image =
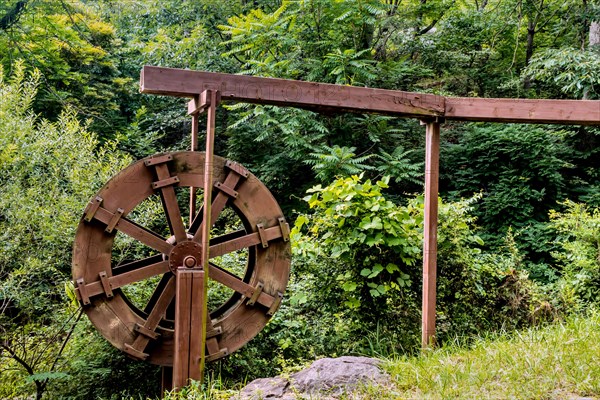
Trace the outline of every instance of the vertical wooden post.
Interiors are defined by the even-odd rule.
[[[220,98],[219,93],[215,90],[206,90],[201,97],[208,103],[207,114],[206,140],[205,155],[204,178],[203,207],[203,221],[200,228],[202,237],[202,247],[200,264],[206,274],[203,283],[203,298],[207,299],[207,288],[208,279],[210,231],[212,226],[211,213],[214,159],[214,143],[216,119],[216,111]],[[200,371],[204,371],[205,357],[206,332],[208,313],[207,302],[203,300],[202,305],[201,319],[197,321],[201,327],[201,356],[199,362]]]
[[[440,120],[422,122],[426,127],[426,151],[425,174],[424,232],[423,263],[422,319],[422,347],[427,348],[435,344],[436,300],[437,258],[437,234],[438,212],[439,168],[440,130]]]
[[[192,147],[197,146],[197,113],[207,109],[206,151],[205,149],[203,219],[199,230],[194,236],[194,240],[201,238],[201,244],[199,260],[191,254],[183,259],[183,265],[176,270],[176,281],[173,378],[173,388],[178,389],[189,384],[190,379],[202,381],[205,359],[207,319],[207,289],[210,231],[212,224],[210,220],[211,213],[214,141],[216,112],[219,99],[217,91],[205,91],[196,100],[191,114],[194,116],[192,132]],[[191,193],[190,203],[195,200]],[[190,212],[196,211],[190,208]]]
[[[199,113],[193,113],[192,116],[191,142],[191,151],[197,151],[198,147],[198,137]],[[190,225],[193,220],[196,214],[196,187],[190,187],[190,212],[189,217]],[[196,98],[197,103],[199,100],[199,98]]]
[[[176,273],[176,305],[174,338],[173,387],[178,389],[189,384],[189,379],[201,381],[202,373],[200,366],[200,361],[203,355],[200,340],[202,332],[203,325],[197,321],[202,318],[202,303],[206,303],[203,295],[204,281],[204,271],[196,268],[191,269],[181,266]]]
[[[164,398],[164,396],[167,391],[171,391],[173,387],[173,368],[168,366],[165,366],[161,367],[161,398]]]

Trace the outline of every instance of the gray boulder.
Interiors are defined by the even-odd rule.
[[[292,375],[288,378],[282,377],[257,379],[244,387],[236,398],[240,400],[265,400],[272,399],[289,400],[308,397],[313,399],[317,396],[322,399],[334,399],[338,396],[345,393],[351,393],[358,385],[372,383],[383,385],[390,383],[390,377],[379,369],[380,360],[364,357],[352,357],[346,356],[338,358],[328,358],[317,360],[309,367]]]

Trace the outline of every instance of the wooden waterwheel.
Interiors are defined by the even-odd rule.
[[[203,249],[210,254],[205,270],[209,280],[230,290],[231,296],[219,305],[213,305],[206,315],[206,329],[197,340],[204,345],[202,357],[209,361],[223,357],[244,345],[262,329],[279,306],[288,281],[290,266],[289,228],[277,203],[265,185],[240,164],[215,156],[212,160],[212,187],[205,191],[207,157],[203,152],[186,151],[157,155],[134,163],[113,177],[90,201],[79,224],[74,243],[72,272],[77,294],[87,315],[98,330],[110,343],[133,357],[164,366],[172,366],[177,352],[174,339],[176,293],[188,293],[177,289],[177,272],[201,267]],[[210,193],[210,220],[214,226],[222,214],[234,215],[239,220],[239,230],[210,236],[209,249],[204,249],[203,208],[191,215],[186,225],[176,193],[183,187],[197,188],[200,193]],[[170,234],[161,235],[129,217],[143,212],[143,203],[154,198],[160,199]],[[144,245],[148,255],[139,260],[117,263],[114,256],[115,236],[119,233]],[[155,282],[153,291],[144,305],[129,298],[127,288],[141,281]],[[234,253],[243,255],[243,266],[236,270],[228,269],[215,261]],[[191,308],[191,326],[201,320]],[[176,299],[183,305],[187,299]]]

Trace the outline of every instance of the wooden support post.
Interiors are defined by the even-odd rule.
[[[426,127],[426,151],[425,174],[424,232],[423,263],[422,319],[422,347],[427,348],[435,344],[436,301],[437,255],[437,234],[438,212],[439,160],[440,138],[440,121],[427,121],[423,123]]]
[[[211,217],[213,162],[216,108],[219,100],[217,91],[204,91],[193,103],[200,103],[189,113],[194,115],[192,133],[192,148],[197,147],[197,116],[201,111],[207,110],[207,122],[204,177],[203,221],[194,239],[200,235],[202,241],[199,260],[190,255],[183,260],[183,265],[176,270],[176,296],[173,374],[173,388],[177,390],[189,384],[190,379],[202,381],[205,361],[208,311],[207,306],[207,283],[208,279]],[[190,198],[190,206],[195,208],[195,199],[191,193]],[[190,212],[196,211],[191,208]]]
[[[161,367],[161,398],[164,398],[164,396],[167,391],[171,391],[173,387],[173,368],[168,366],[165,366]]]
[[[175,317],[174,338],[173,387],[178,389],[189,384],[189,379],[202,380],[201,361],[204,355],[203,348],[202,335],[206,333],[206,326],[201,323],[202,315],[202,308],[205,303],[204,291],[205,279],[205,272],[197,268],[180,267],[176,272],[176,310]]]
[[[198,133],[199,117],[199,113],[193,113],[192,116],[191,142],[191,151],[198,151]],[[190,187],[190,225],[195,217],[196,213],[196,201],[197,203],[196,194],[196,187]]]
[[[203,282],[203,300],[207,298],[208,286],[207,288],[209,266],[210,232],[212,225],[211,216],[214,158],[214,143],[216,119],[216,112],[219,101],[219,93],[215,90],[207,90],[201,95],[207,107],[206,141],[205,154],[204,181],[203,204],[203,222],[200,228],[202,239],[202,244],[200,265],[205,272],[205,278]],[[199,363],[199,368],[202,374],[205,362],[205,354],[206,332],[208,313],[207,302],[204,300],[201,305],[201,318],[197,323],[202,327],[201,334],[201,349]]]

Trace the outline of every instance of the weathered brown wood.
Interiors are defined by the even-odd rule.
[[[192,280],[193,278],[191,292],[192,300],[190,310],[190,337],[189,360],[189,378],[198,381],[203,381],[203,374],[206,355],[206,336],[208,315],[207,302],[206,279],[208,275],[206,270],[193,269]]]
[[[140,89],[142,93],[156,94],[194,98],[197,94],[209,89],[220,91],[222,101],[239,101],[273,105],[323,109],[336,111],[375,112],[389,114],[400,114],[417,117],[442,115],[444,111],[444,98],[436,95],[379,89],[366,88],[318,83],[207,72],[148,66],[144,66],[141,73]],[[188,108],[193,112],[199,107],[195,101]]]
[[[438,192],[440,127],[439,122],[426,122],[426,151],[425,176],[424,233],[423,262],[422,316],[422,347],[426,348],[433,345],[435,340],[436,304],[437,251]]]
[[[153,308],[145,322],[144,326],[147,330],[154,331],[157,327],[160,321],[164,316],[167,308],[175,295],[175,279],[170,279],[159,298],[154,308]],[[151,339],[147,336],[139,334],[135,339],[132,344],[125,343],[123,350],[132,356],[137,358],[146,359],[149,355],[143,352]]]
[[[177,242],[183,241],[187,239],[186,231],[182,219],[174,187],[170,185],[160,188],[161,198],[169,227]],[[171,176],[167,164],[164,163],[156,165],[156,172],[158,180],[166,180],[172,177]]]
[[[192,303],[192,321],[194,325],[190,348],[190,378],[202,381],[206,356],[205,352],[208,311],[207,305],[208,291],[210,239],[210,231],[212,227],[212,218],[211,210],[214,167],[214,148],[216,117],[216,112],[218,105],[218,92],[214,90],[204,90],[201,95],[207,107],[207,121],[204,171],[204,182],[203,223],[200,230],[202,247],[200,257],[202,271],[195,271],[194,286],[192,290],[194,297]]]
[[[447,97],[446,102],[446,108],[444,116],[447,119],[469,121],[500,122],[555,124],[600,125],[600,101],[580,100],[515,99],[473,98],[457,98]]]
[[[165,241],[165,240],[156,234],[148,230],[125,218],[120,218],[116,225],[116,229],[129,236],[164,254],[168,254],[173,246]],[[104,223],[109,224],[114,215],[114,214],[100,206],[95,214],[94,218]]]
[[[179,268],[176,272],[176,296],[175,298],[176,304],[174,334],[174,350],[173,373],[173,388],[181,388],[189,384],[190,372],[190,346],[191,324],[191,315],[190,311],[193,303],[192,298],[193,274],[201,271],[195,271],[184,268]]]
[[[198,151],[198,146],[199,114],[195,112],[192,116],[191,142],[191,151]],[[197,201],[196,188],[192,186],[190,188],[189,222],[192,222],[196,213],[196,205]]]
[[[437,116],[452,120],[557,124],[600,125],[600,101],[577,100],[455,98],[419,93],[288,80],[216,73],[146,66],[141,71],[141,92],[184,97],[193,97],[206,89],[216,89],[220,91],[224,100],[305,108],[316,110],[390,114],[405,117],[416,117]],[[199,106],[197,101],[190,101],[189,108],[192,112]]]
[[[210,219],[213,226],[218,217],[225,207],[229,198],[225,193],[219,191],[214,198],[211,204],[210,211],[211,217]],[[238,173],[230,172],[225,180],[222,184],[232,188],[235,188],[240,180],[241,177]],[[201,223],[199,228],[194,235],[194,240],[198,240],[201,236],[205,229],[203,223]],[[198,217],[202,217],[202,221],[204,221],[204,212],[202,215],[198,215]],[[191,228],[193,231],[194,226],[197,221],[194,221]]]
[[[175,388],[181,388],[189,383],[189,379],[202,381],[205,359],[205,352],[207,324],[207,284],[209,264],[211,217],[211,210],[213,179],[214,139],[215,129],[216,109],[218,104],[216,91],[211,90],[202,92],[201,97],[203,101],[203,110],[207,109],[207,123],[206,144],[204,164],[204,201],[202,210],[203,222],[199,230],[193,235],[192,240],[201,243],[200,254],[200,266],[196,265],[196,259],[187,267],[195,267],[191,269],[179,268],[177,272],[178,287],[176,300],[174,365],[173,384]],[[215,338],[210,344],[212,349],[218,350],[218,345]],[[198,114],[199,108],[193,112]]]
[[[271,227],[262,230],[262,241],[261,236],[258,232],[252,233],[224,242],[210,246],[210,257],[213,258],[242,249],[260,244],[264,248],[269,247],[262,244],[281,238],[282,238],[282,231],[279,225]]]
[[[225,270],[213,264],[209,264],[209,273],[212,279],[232,289],[248,298],[252,298],[256,291],[256,301],[261,304],[270,308],[276,299],[272,296],[262,291],[262,287],[257,293],[258,284],[256,288],[242,281],[241,279]]]
[[[160,155],[135,162],[113,178],[94,196],[103,200],[89,222],[82,218],[76,235],[73,252],[73,279],[83,279],[84,291],[88,284],[95,284],[100,294],[92,296],[84,310],[100,333],[115,346],[137,357],[158,365],[169,366],[173,364],[174,344],[172,315],[167,311],[173,303],[174,290],[170,298],[164,296],[170,283],[174,285],[175,278],[165,265],[177,256],[184,262],[189,255],[200,261],[198,242],[188,240],[174,244],[174,238],[168,241],[128,220],[126,216],[147,199],[156,194],[151,185],[156,179],[155,168],[148,168],[147,161],[150,165],[167,164],[171,175],[180,177],[179,187],[203,187],[205,157],[203,153],[185,151]],[[270,192],[259,180],[240,165],[215,156],[213,160],[213,182],[226,182],[233,171],[246,179],[240,179],[234,187],[238,194],[236,198],[228,197],[225,206],[233,210],[247,230],[263,223],[266,234],[272,237],[267,248],[262,248],[257,232],[243,230],[212,238],[209,254],[212,258],[220,253],[213,253],[219,245],[252,234],[256,235],[248,244],[251,249],[245,253],[247,258],[244,262],[248,269],[240,278],[225,271],[213,272],[212,266],[206,271],[217,283],[221,280],[228,283],[244,296],[251,297],[259,281],[265,285],[255,306],[248,306],[236,293],[229,302],[212,311],[212,325],[210,340],[206,341],[206,360],[215,360],[235,351],[245,344],[263,328],[269,319],[268,310],[274,307],[274,296],[285,291],[290,269],[290,246],[281,234],[283,214]],[[106,225],[119,207],[125,211],[116,228],[126,233],[131,230],[133,237],[152,247],[160,247],[160,253],[139,261],[118,265],[113,264],[114,234],[109,235],[104,232]],[[120,279],[122,283],[144,278],[151,274],[165,272],[147,305],[138,305],[126,299],[126,291],[114,290],[114,297],[108,299],[98,275],[105,270],[109,279]],[[152,330],[151,325],[156,324],[154,332],[161,335],[148,346],[148,336],[139,334],[135,324],[144,325],[146,334]],[[242,250],[238,241],[226,245],[220,252]],[[211,206],[211,219],[216,208]]]
[[[167,391],[171,391],[173,387],[173,371],[172,367],[168,366],[163,366],[161,369],[161,398],[164,398],[164,396]]]
[[[146,266],[114,276],[108,277],[106,279],[110,289],[116,289],[132,283],[140,281],[169,271],[169,263],[166,261],[156,263]],[[85,284],[85,292],[88,297],[90,297],[106,293],[106,289],[101,280]],[[75,288],[77,295],[81,298],[80,292],[81,292],[80,288]]]

